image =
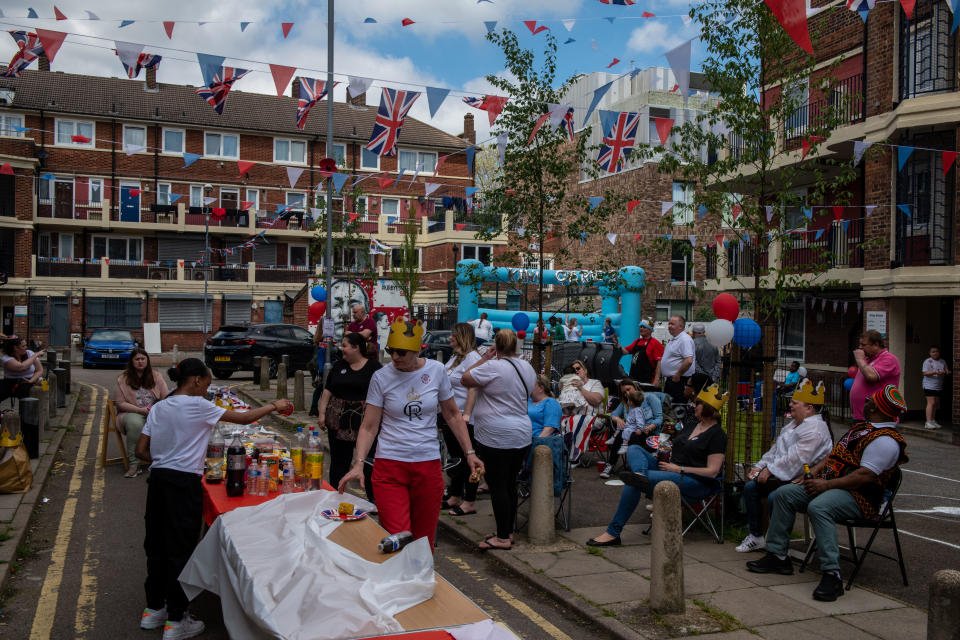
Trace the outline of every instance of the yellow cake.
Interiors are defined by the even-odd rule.
[[[338,504],[338,514],[342,516],[346,516],[353,515],[354,511],[354,505],[350,503],[342,502]]]

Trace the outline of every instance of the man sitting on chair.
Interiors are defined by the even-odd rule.
[[[887,385],[866,400],[864,412],[867,421],[853,424],[837,443],[827,458],[813,470],[810,477],[797,484],[784,485],[770,496],[772,514],[766,536],[766,555],[760,560],[746,562],[750,572],[792,575],[793,569],[788,555],[790,536],[797,512],[807,512],[814,530],[823,575],[812,596],[815,600],[831,602],[844,593],[840,574],[836,522],[859,517],[869,518],[877,515],[887,485],[897,466],[908,461],[905,451],[906,443],[896,429],[896,420],[907,408],[900,392],[894,385]]]

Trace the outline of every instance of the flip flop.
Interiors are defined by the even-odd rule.
[[[497,536],[489,536],[484,540],[477,545],[477,549],[480,551],[497,550],[512,550],[512,542],[511,546],[505,547],[494,546],[489,541]]]
[[[462,516],[475,514],[477,510],[469,511],[464,511],[459,504],[456,506],[451,508],[448,512],[449,515],[458,516]]]

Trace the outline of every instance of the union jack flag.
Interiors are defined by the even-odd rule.
[[[382,91],[381,101],[370,141],[366,147],[370,151],[380,156],[393,156],[396,152],[396,144],[406,115],[421,93],[384,87]]]
[[[250,70],[221,66],[220,70],[214,76],[213,81],[209,87],[202,87],[196,90],[196,94],[212,105],[218,114],[222,114],[228,94],[234,83],[247,74]]]
[[[304,77],[299,77],[299,98],[297,112],[297,128],[303,130],[309,113],[316,103],[324,98],[328,92],[325,81]]]
[[[20,77],[22,71],[34,60],[44,53],[43,47],[39,40],[37,34],[24,31],[9,31],[17,45],[17,50],[7,67],[0,75],[0,77]]]
[[[575,109],[571,107],[564,116],[562,123],[562,125],[566,132],[569,140],[572,141],[574,140],[574,119],[573,114]]]
[[[630,6],[635,4],[634,0],[599,0],[599,2],[608,5],[613,5]]]
[[[146,68],[147,69],[157,67],[162,60],[162,56],[153,54],[140,53],[135,66],[129,66],[121,60],[122,63],[127,73],[129,79],[133,79],[138,77],[142,69]]]
[[[605,171],[615,173],[620,171],[624,160],[629,157],[636,139],[640,116],[639,112],[623,112],[601,111],[599,113],[603,130],[603,140],[597,161],[598,165]]]
[[[484,98],[467,96],[463,98],[463,102],[472,107],[481,109],[484,102]]]
[[[849,10],[856,12],[872,10],[875,6],[876,0],[847,0],[846,5]]]

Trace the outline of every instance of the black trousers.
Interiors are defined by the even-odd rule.
[[[9,398],[14,398],[21,399],[29,396],[33,385],[25,379],[17,378],[5,378],[0,380],[0,403]]]
[[[328,470],[329,474],[329,483],[336,488],[341,480],[347,473],[352,465],[356,446],[355,441],[342,440],[335,437],[329,428],[328,430],[329,458]],[[364,483],[365,491],[368,501],[375,504],[372,481],[372,465],[364,464]],[[376,450],[377,443],[375,438],[370,450],[372,455]]]
[[[189,601],[177,579],[199,541],[203,522],[201,475],[161,468],[151,470],[146,503],[144,548],[147,556],[147,577],[144,585],[148,608],[157,609],[167,608],[167,620],[181,621]]]
[[[488,447],[478,442],[476,448],[478,455],[484,464],[486,481],[489,489],[497,530],[497,538],[508,539],[514,528],[517,506],[518,475],[529,453],[530,446],[514,449],[504,449]]]
[[[664,392],[672,398],[676,402],[686,402],[684,395],[684,388],[688,379],[688,376],[683,376],[679,382],[675,382],[669,377],[665,377],[664,388]]]
[[[471,471],[467,463],[463,450],[451,429],[441,415],[437,417],[445,441],[448,458],[460,458],[459,464],[447,471],[450,481],[447,491],[448,496],[459,497],[468,502],[475,502],[479,483],[468,482]],[[467,424],[468,430],[472,448],[476,449],[476,444],[473,437],[473,424]]]

